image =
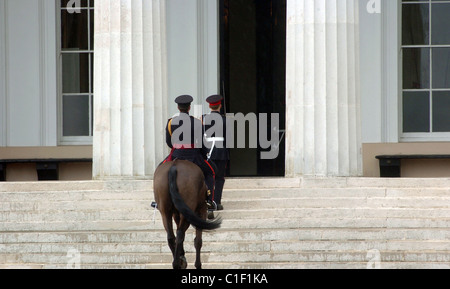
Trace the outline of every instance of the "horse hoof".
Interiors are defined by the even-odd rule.
[[[180,256],[181,265],[181,269],[186,269],[188,265],[186,258],[183,256],[181,258]]]

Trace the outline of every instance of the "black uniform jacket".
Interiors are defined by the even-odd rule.
[[[202,137],[202,125],[201,121],[187,114],[180,114],[180,115],[168,120],[166,128],[166,143],[173,151],[172,158],[175,159],[188,160],[199,165],[203,163],[206,156],[206,151],[203,146]],[[191,123],[183,127],[182,127],[187,120]],[[183,129],[182,133],[178,132],[177,129]]]

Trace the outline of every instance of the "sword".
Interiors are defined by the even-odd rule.
[[[205,132],[205,137],[207,142],[212,142],[211,150],[210,151],[207,155],[207,160],[209,161],[212,155],[212,153],[215,147],[216,143],[216,142],[221,141],[225,141],[225,138],[223,137],[217,137],[207,138],[207,136]]]

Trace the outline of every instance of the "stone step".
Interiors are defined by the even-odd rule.
[[[359,188],[363,189],[368,188],[411,188],[415,189],[420,188],[434,188],[449,189],[450,179],[446,178],[352,178],[354,177],[346,178],[317,178],[305,177],[299,179],[299,186],[294,185],[291,187],[312,188]]]
[[[0,186],[0,193],[14,193],[25,194],[29,192],[53,192],[76,191],[101,191],[105,189],[105,182],[97,181],[82,181],[48,182],[3,182]]]
[[[356,188],[434,188],[448,189],[450,186],[450,179],[446,178],[374,178],[334,177],[330,178],[326,177],[302,177],[298,178],[228,178],[225,184],[225,189],[258,189],[273,188],[277,189],[288,188],[343,188],[347,189]]]
[[[254,200],[274,198],[284,199],[293,198],[378,198],[414,198],[418,197],[425,198],[446,198],[450,198],[450,188],[426,188],[422,187],[416,188],[407,187],[403,188],[388,188],[384,187],[372,188],[363,188],[354,187],[350,188],[298,188],[256,189],[225,189],[223,195],[226,200],[236,200],[247,199]],[[1,189],[5,189],[0,185],[0,202],[29,202],[50,201],[54,202],[63,201],[74,201],[72,202],[102,200],[106,201],[119,200],[134,200],[139,201],[146,200],[150,201],[154,200],[153,192],[151,187],[138,191],[125,191],[76,190],[77,189],[67,191],[67,185],[62,191],[53,191],[50,189],[46,191],[30,188],[22,192],[2,192]]]
[[[238,240],[231,242],[215,242],[209,238],[204,238],[204,245],[201,252],[224,252],[228,253],[237,252],[251,252],[255,253],[268,252],[289,252],[322,251],[328,254],[331,250],[340,252],[349,251],[367,252],[373,249],[384,250],[407,252],[420,251],[425,254],[429,254],[429,252],[424,253],[424,251],[436,251],[448,252],[449,242],[445,240],[365,240],[281,240],[281,238],[273,240]],[[87,245],[74,243],[62,244],[56,243],[49,244],[45,243],[27,244],[2,245],[5,252],[38,253],[67,253],[72,247],[84,253],[114,253],[118,254],[127,253],[170,253],[168,246],[166,241],[154,241],[150,243],[136,243],[131,240],[128,240],[121,243],[103,244],[91,243]],[[193,238],[185,240],[185,248],[187,252],[195,252]],[[90,252],[94,247],[97,251]]]
[[[58,202],[69,202],[92,201],[119,201],[124,200],[133,201],[152,201],[154,198],[152,191],[130,192],[125,193],[123,192],[114,192],[92,191],[79,191],[61,192],[55,191],[57,192],[37,192],[15,193],[0,193],[0,202],[35,202],[50,201],[55,203]]]
[[[262,229],[253,229],[249,230],[241,228],[234,228],[226,229],[222,228],[214,232],[204,232],[202,237],[209,242],[221,241],[223,240],[241,242],[253,241],[300,240],[416,240],[445,240],[450,239],[450,228],[422,228],[418,230],[414,228],[310,228],[282,229],[278,228]],[[166,242],[166,234],[164,228],[141,231],[100,231],[36,232],[5,232],[0,235],[0,245],[19,243],[82,243],[85,241],[92,243],[110,243],[133,242],[137,243],[148,242]],[[194,238],[195,229],[191,228],[187,231],[187,237]]]
[[[444,219],[448,217],[450,212],[450,209],[444,208],[435,208],[431,209],[425,208],[331,208],[290,208],[289,210],[271,209],[227,210],[220,212],[220,214],[224,219],[229,218],[235,218],[239,217],[240,219],[257,218],[284,218],[286,217],[294,219],[310,218],[314,217],[319,218],[336,218],[337,222],[341,218],[415,218],[419,219],[423,218]]]
[[[400,179],[394,180],[346,178],[299,178],[293,179],[270,178],[266,179],[228,179],[224,196],[225,211],[217,213],[224,220],[221,229],[211,233],[204,233],[203,260],[205,268],[365,268],[370,260],[369,251],[378,250],[384,268],[444,268],[450,264],[450,182],[444,179]],[[80,254],[82,268],[171,268],[171,258],[159,212],[149,208],[153,198],[152,181],[94,181],[90,182],[76,182],[10,183],[0,186],[0,268],[27,266],[34,268],[65,268],[70,260],[69,252],[75,248]],[[185,246],[191,268],[194,260],[194,229],[190,227],[186,237]]]
[[[233,270],[260,269],[322,269],[362,269],[373,268],[373,264],[366,262],[316,262],[269,262],[260,263],[250,262],[235,262],[231,263],[223,261],[219,263],[203,263],[203,269],[229,269]],[[440,262],[405,262],[383,262],[378,264],[380,269],[450,269],[450,263]],[[169,263],[137,264],[116,265],[118,264],[81,264],[80,269],[171,269],[173,264]],[[0,269],[4,268],[15,269],[66,269],[68,264],[56,265],[40,265],[32,264],[30,265],[0,265]],[[195,269],[192,260],[188,265],[188,269]]]
[[[325,189],[317,190],[294,189],[286,191],[279,190],[275,193],[267,190],[224,191],[223,201],[232,204],[241,204],[248,205],[250,201],[257,205],[268,206],[268,204],[296,207],[303,206],[305,207],[316,204],[341,207],[345,206],[352,207],[358,206],[409,207],[431,206],[450,207],[450,191],[445,190],[431,191],[427,194],[422,194],[422,190],[397,189],[390,191],[380,189],[360,190],[346,190],[341,192]],[[108,192],[78,192],[62,193],[54,192],[44,193],[40,192],[28,193],[0,193],[0,211],[16,211],[62,209],[99,209],[104,204],[111,208],[118,207],[123,207],[128,204],[146,207],[154,200],[153,192],[112,193]]]
[[[59,221],[43,222],[39,221],[33,222],[6,222],[0,223],[0,231],[7,232],[27,232],[40,231],[44,232],[59,231],[83,231],[87,230],[94,231],[134,231],[141,230],[143,231],[151,229],[155,227],[155,225],[147,220],[142,221],[138,220],[128,220],[110,221],[106,220],[104,221]]]
[[[355,197],[296,197],[290,198],[243,199],[225,200],[222,203],[230,210],[250,208],[268,209],[273,208],[287,209],[294,208],[325,208],[329,207],[336,208],[445,208],[450,208],[450,197],[371,197],[367,198]],[[34,213],[38,214],[51,213],[55,213],[63,211],[72,211],[83,212],[98,211],[100,208],[104,210],[141,210],[145,211],[150,210],[151,199],[139,200],[131,200],[122,199],[118,200],[89,200],[67,201],[55,201],[51,200],[45,201],[0,202],[0,214],[17,212],[18,213]]]
[[[437,221],[447,220],[450,215],[450,208],[358,208],[319,208],[314,208],[256,209],[223,210],[215,214],[223,219],[239,219],[243,221],[250,219],[289,219],[300,224],[302,219],[309,219],[313,218],[324,219],[335,218],[337,226],[341,220],[352,218],[356,220],[365,219],[377,219],[384,218],[390,222],[396,219],[415,219],[420,220],[425,219]],[[125,221],[136,221],[153,223],[154,214],[156,223],[160,218],[159,212],[148,209],[143,210],[135,209],[123,209],[117,210],[105,208],[106,209],[99,208],[99,210],[85,211],[63,211],[33,212],[0,212],[0,232],[6,226],[15,223],[46,223],[59,222],[63,221],[68,223],[79,222]]]
[[[437,222],[446,221],[450,215],[450,209],[444,208],[433,208],[429,209],[419,208],[291,208],[287,209],[259,209],[237,210],[226,210],[215,214],[223,219],[239,219],[243,222],[248,219],[282,219],[286,218],[291,219],[293,223],[297,222],[301,224],[303,218],[310,218],[326,219],[335,218],[336,227],[340,225],[340,220],[345,220],[352,218],[356,220],[363,219],[375,219],[386,218],[386,224],[403,219],[416,219],[421,222],[424,219],[432,220]],[[60,211],[40,213],[20,212],[4,212],[0,213],[0,231],[15,223],[48,223],[65,221],[69,223],[80,222],[125,221],[139,221],[152,223],[154,212],[150,210],[131,210],[81,211]]]
[[[325,208],[329,207],[338,208],[352,208],[356,207],[361,208],[443,208],[450,208],[450,197],[410,197],[406,198],[394,197],[371,197],[367,198],[349,197],[295,197],[293,198],[282,198],[258,199],[254,200],[250,199],[230,200],[224,201],[229,209],[255,208],[259,208],[263,209],[268,208]]]
[[[428,228],[445,229],[450,227],[450,218],[417,218],[413,217],[407,218],[400,217],[394,218],[395,217],[388,218],[384,217],[378,218],[349,218],[345,217],[335,218],[329,218],[305,217],[295,221],[290,218],[271,218],[269,223],[265,218],[254,218],[250,217],[244,220],[237,218],[223,219],[221,229],[270,229],[274,228],[289,229],[299,229],[306,228],[310,229],[319,228],[410,228],[417,229]],[[132,231],[143,230],[162,229],[162,222],[159,216],[153,221],[151,215],[148,220],[130,220],[76,221],[50,221],[44,222],[40,221],[30,222],[4,222],[0,223],[0,231],[6,232],[51,231],[83,231],[87,230],[96,231]]]
[[[371,259],[368,253],[371,249],[364,251],[348,250],[350,251],[340,251],[331,248],[333,252],[309,250],[311,251],[305,251],[248,252],[250,251],[232,252],[213,252],[203,251],[202,260],[205,263],[219,263],[224,259],[228,263],[237,263],[241,262],[252,263],[280,263],[291,262],[295,263],[302,262],[317,263],[329,262],[336,263],[342,262],[351,263],[368,263]],[[135,253],[118,252],[86,253],[84,252],[80,254],[80,264],[86,265],[91,264],[115,264],[117,265],[163,263],[170,263],[173,255],[169,252],[158,252],[152,253],[147,252]],[[32,264],[67,265],[74,256],[67,253],[33,253],[26,252],[14,254],[0,254],[0,264]],[[450,263],[450,253],[447,251],[438,251],[428,252],[425,254],[421,251],[409,251],[399,252],[395,250],[379,250],[380,258],[381,263],[388,262],[421,262],[426,263],[430,262],[435,263],[439,262]],[[188,261],[192,264],[195,259],[194,251],[187,251],[186,256]],[[186,245],[186,250],[190,249]]]
[[[312,197],[316,198],[325,197],[363,197],[361,198],[377,197],[450,197],[450,188],[413,188],[409,187],[401,188],[387,188],[382,186],[375,188],[370,187],[368,188],[361,187],[345,188],[282,188],[274,190],[275,189],[226,189],[223,193],[224,198],[232,200],[246,198],[250,199],[269,198],[284,198],[307,197]]]
[[[317,189],[324,188],[347,189],[386,188],[390,189],[399,188],[424,189],[450,189],[450,179],[442,178],[339,178],[301,177],[299,178],[227,178],[225,185],[225,189],[234,189],[238,190],[251,189],[272,189],[307,188]],[[130,192],[137,191],[147,191],[153,189],[153,181],[149,180],[134,180],[130,181],[122,180],[109,180],[107,181],[82,181],[60,182],[13,182],[3,183],[0,187],[0,192],[26,192],[77,191],[126,191]]]

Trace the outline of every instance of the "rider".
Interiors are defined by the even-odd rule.
[[[212,95],[205,100],[208,102],[211,110],[211,113],[204,115],[202,120],[204,126],[206,141],[209,148],[209,153],[208,158],[216,164],[215,191],[215,195],[214,199],[217,204],[217,210],[223,210],[223,207],[221,203],[222,197],[222,193],[225,182],[225,177],[226,169],[229,158],[229,152],[226,146],[226,117],[220,113],[222,106],[223,97],[220,95]],[[215,130],[210,128],[215,127]]]
[[[178,105],[179,114],[173,118],[169,119],[166,128],[166,143],[172,150],[168,158],[169,161],[177,159],[190,161],[198,165],[205,175],[205,182],[208,189],[208,205],[211,210],[214,206],[213,198],[214,194],[215,173],[213,167],[206,160],[206,155],[207,151],[203,145],[202,124],[200,120],[189,115],[191,104],[193,101],[193,97],[188,95],[183,95],[176,98],[175,101]]]

